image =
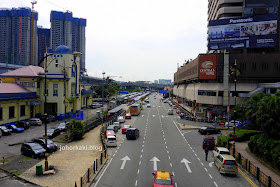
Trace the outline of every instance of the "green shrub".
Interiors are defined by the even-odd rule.
[[[253,130],[241,129],[237,131],[235,132],[237,133],[235,133],[237,137],[234,141],[239,142],[246,141],[250,140],[250,137],[254,135],[262,133],[262,131]],[[232,132],[230,133],[229,134],[230,141],[231,141],[234,139],[232,138],[233,132]]]
[[[72,140],[78,140],[82,139],[83,135],[84,137],[85,132],[84,125],[80,122],[82,121],[76,121],[78,120],[74,119],[70,122],[69,129],[70,135]]]
[[[249,143],[248,141],[248,145],[251,151],[260,157],[265,161],[270,163],[276,168],[280,168],[280,140],[275,139],[271,139],[268,135],[264,134],[258,134],[251,137]]]
[[[217,146],[224,147],[228,144],[229,138],[228,136],[218,136],[217,145]]]

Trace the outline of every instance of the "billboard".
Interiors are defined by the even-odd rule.
[[[216,68],[217,56],[215,55],[206,55],[204,56],[199,56],[199,79],[216,79]]]
[[[209,21],[208,42],[208,50],[219,50],[232,49],[255,48],[267,48],[276,47],[277,33],[277,14],[270,14],[268,15],[264,15],[226,19]]]

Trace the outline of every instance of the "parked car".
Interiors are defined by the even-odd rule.
[[[50,121],[52,122],[56,121],[56,119],[54,115],[47,115]]]
[[[12,132],[19,133],[24,131],[24,128],[15,126],[16,125],[6,125],[7,128],[12,130]]]
[[[172,107],[173,109],[177,109],[176,105],[173,105]]]
[[[48,139],[47,140],[47,149],[46,149],[48,153],[55,152],[57,150],[57,146],[52,140]],[[42,138],[35,138],[37,139],[33,139],[33,142],[40,144],[43,148],[46,148],[45,144],[46,142],[46,140]]]
[[[115,132],[115,133],[118,132],[118,127],[117,126],[109,125],[107,128],[107,130],[111,130]]]
[[[118,127],[119,130],[121,127],[121,126],[120,122],[115,122],[111,125],[116,126]]]
[[[173,115],[173,110],[171,109],[168,110],[168,115]]]
[[[232,155],[221,154],[214,158],[214,162],[216,166],[221,174],[232,174],[236,176],[238,173],[238,165],[235,159]]]
[[[100,108],[102,105],[98,103],[94,103],[89,107],[93,109]]]
[[[147,104],[147,108],[151,108],[151,105],[149,104]]]
[[[121,123],[125,122],[125,118],[122,116],[118,116],[118,117],[117,121]]]
[[[42,123],[45,123],[46,120],[46,123],[52,122],[51,121],[49,117],[49,116],[42,115],[40,118],[40,121],[41,119]]]
[[[116,135],[114,131],[112,130],[106,130],[105,137],[106,138],[109,136],[115,136],[116,138]]]
[[[202,134],[208,134],[206,135],[213,134],[219,134],[222,132],[220,131],[222,130],[211,127],[203,127],[199,129],[198,132]]]
[[[122,129],[122,134],[126,134],[127,129],[132,128],[130,127],[132,126],[127,124],[123,126]]]
[[[130,113],[126,113],[125,118],[126,119],[131,119],[131,114]]]
[[[169,173],[170,172],[162,171],[158,171],[153,173],[153,187],[164,187],[162,186],[170,187],[174,187],[173,177],[174,176]]]
[[[128,140],[133,139],[137,139],[139,136],[139,130],[136,128],[128,128],[126,131],[126,137]]]
[[[47,135],[49,138],[53,138],[59,135],[60,135],[60,130],[57,128],[51,128],[47,130]]]
[[[2,136],[2,131],[0,129],[0,139]]]
[[[213,157],[216,157],[221,154],[225,154],[230,155],[230,153],[228,149],[224,147],[216,147],[213,151]]]
[[[30,127],[29,123],[28,122],[18,121],[16,123],[15,121],[15,126],[24,128],[25,129],[29,129]]]
[[[7,128],[6,126],[0,126],[0,130],[2,133],[2,135],[11,135],[12,130]]]
[[[33,125],[40,126],[42,125],[42,121],[38,118],[31,118],[31,120],[30,118],[28,122],[31,127]]]
[[[46,150],[39,144],[34,142],[29,142],[31,143],[23,143],[21,147],[21,154],[27,156],[34,158],[36,158],[43,157],[45,154]]]
[[[210,149],[213,150],[215,146],[215,138],[211,136],[205,136],[203,140],[203,143],[202,148],[205,149],[207,147],[210,151]]]
[[[117,145],[117,141],[115,136],[108,136],[107,139],[107,144],[106,142],[107,147],[116,147]]]
[[[65,132],[66,131],[68,126],[70,123],[68,122],[67,121],[65,125],[65,122],[61,123],[60,124],[60,125],[56,128],[60,130],[60,132]]]
[[[225,127],[233,127],[234,125],[234,120],[229,121],[231,122],[225,122]],[[235,125],[239,124],[242,122],[235,120]]]

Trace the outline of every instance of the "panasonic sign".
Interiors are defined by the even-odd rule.
[[[239,23],[252,22],[253,20],[254,19],[250,17],[245,19],[241,19],[233,20],[235,19],[230,19],[230,23],[237,24],[235,23]]]

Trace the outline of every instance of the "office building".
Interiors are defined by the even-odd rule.
[[[25,66],[30,64],[37,65],[38,58],[37,55],[37,29],[33,28],[37,28],[38,13],[36,12],[33,14],[30,8],[14,8],[10,9],[4,9],[0,10],[0,37],[1,35],[0,42],[0,52],[1,54],[0,63],[3,63],[7,65],[11,64]]]
[[[38,36],[38,62],[39,64],[40,60],[44,58],[44,53],[45,53],[47,48],[50,48],[50,29],[40,27],[39,26],[37,30]]]
[[[51,25],[51,47],[54,51],[58,46],[62,45],[66,45],[72,51],[78,51],[82,53],[83,54],[81,58],[81,73],[85,72],[85,35],[86,19],[79,18],[75,18],[73,17],[71,12],[63,12],[53,11],[52,10],[50,19]]]

